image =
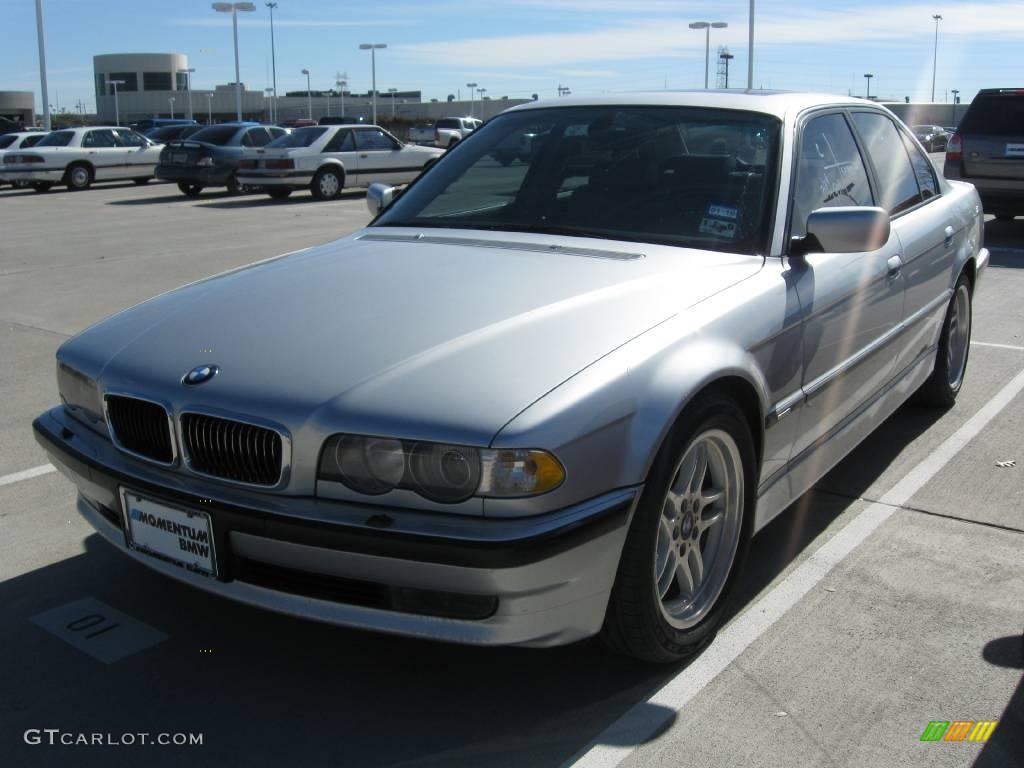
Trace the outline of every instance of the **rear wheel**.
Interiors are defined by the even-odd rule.
[[[451,139],[448,145],[448,149],[452,148],[458,144],[460,140],[458,138],[455,138]]]
[[[955,286],[953,295],[949,303],[938,345],[934,370],[919,391],[919,399],[929,405],[948,408],[954,405],[962,385],[968,361],[972,326],[972,299],[970,282],[966,274],[961,274]]]
[[[37,192],[41,193],[49,191],[54,185],[54,182],[30,182],[28,185]]]
[[[87,165],[79,163],[70,165],[65,174],[65,182],[70,190],[77,191],[81,191],[89,188],[93,180],[92,171]]]
[[[339,195],[343,188],[344,182],[344,175],[342,171],[332,168],[324,168],[318,172],[311,183],[311,190],[314,197],[319,200],[330,200],[335,198]]]
[[[203,186],[196,183],[180,181],[177,185],[180,191],[185,195],[191,197],[196,197],[201,193]]]
[[[247,193],[249,190],[247,186],[238,182],[237,174],[233,173],[227,179],[226,185],[228,193],[234,195]]]
[[[669,663],[696,653],[714,637],[749,545],[754,507],[755,454],[750,430],[740,408],[728,397],[713,394],[700,397],[686,409],[664,442],[654,462],[625,542],[602,633],[603,640],[615,650],[647,661]]]
[[[276,200],[282,200],[288,198],[291,194],[293,190],[286,188],[274,188],[268,190],[267,193],[270,197]]]

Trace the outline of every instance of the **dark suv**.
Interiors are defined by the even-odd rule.
[[[997,219],[1011,219],[1017,215],[1024,215],[1024,88],[982,89],[974,99],[960,123],[957,133],[948,141],[944,170],[946,178],[971,182],[979,193],[986,213],[994,214]]]

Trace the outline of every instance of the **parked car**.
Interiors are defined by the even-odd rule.
[[[45,192],[57,184],[65,184],[72,190],[86,190],[95,182],[130,179],[139,184],[147,183],[154,175],[154,168],[160,153],[160,147],[136,132],[127,128],[108,126],[64,129],[48,133],[28,151],[11,151],[4,155],[0,181],[26,183],[38,192]]]
[[[226,123],[207,127],[195,133],[186,139],[169,142],[161,153],[156,172],[158,178],[177,182],[180,191],[187,196],[198,196],[204,188],[212,186],[225,186],[232,195],[243,191],[237,172],[244,150],[267,145],[274,139],[287,135],[288,130],[275,126],[264,126],[257,123]]]
[[[197,125],[197,121],[193,119],[183,118],[144,118],[129,126],[143,134],[154,128],[177,125]]]
[[[175,140],[181,140],[187,138],[206,127],[195,123],[189,124],[186,123],[152,128],[145,132],[145,136],[155,143],[163,144]]]
[[[424,123],[419,125],[414,126],[409,129],[409,142],[414,144],[425,145],[433,145],[436,138],[434,123]]]
[[[940,152],[945,151],[949,136],[945,129],[940,126],[928,125],[916,125],[912,127],[912,132],[925,148],[928,152]]]
[[[279,139],[259,150],[248,151],[240,162],[239,184],[263,187],[272,198],[281,199],[288,197],[294,190],[309,189],[315,198],[322,200],[334,199],[345,187],[364,187],[379,181],[393,185],[408,183],[443,152],[435,148],[403,144],[386,131],[376,126],[339,126],[300,127],[290,135]]]
[[[362,124],[366,122],[362,116],[326,116],[319,119],[317,125],[343,125]]]
[[[535,101],[504,112],[395,198],[395,189],[374,184],[367,198],[376,220],[343,239],[191,284],[119,313],[65,342],[56,353],[60,404],[35,419],[34,433],[52,461],[78,488],[77,510],[112,545],[166,576],[241,602],[335,624],[479,645],[552,646],[600,633],[611,646],[643,659],[670,662],[705,647],[723,618],[752,538],[917,391],[924,401],[949,406],[956,401],[967,370],[973,295],[988,262],[976,189],[940,177],[907,129],[886,108],[860,99],[794,93],[699,91]],[[492,151],[514,135],[547,134],[523,173],[495,173]],[[720,125],[722,144],[696,153],[685,136],[712,136]]]
[[[1024,213],[1024,88],[982,89],[970,104],[947,148],[943,174],[949,179],[957,179],[972,183],[977,189],[987,212],[1002,220],[1009,220]]]
[[[39,131],[19,131],[4,134],[0,134],[0,168],[2,168],[2,161],[3,157],[7,152],[31,148],[43,138],[48,133]],[[12,183],[16,186],[27,186],[26,182],[17,180]]]
[[[289,129],[293,128],[313,126],[317,125],[317,121],[309,118],[298,118],[296,119],[292,119],[279,122],[277,127],[289,128]]]
[[[468,117],[449,117],[437,120],[434,127],[434,140],[435,146],[447,148],[451,148],[482,125],[482,121]]]

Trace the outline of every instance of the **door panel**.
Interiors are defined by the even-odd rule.
[[[408,180],[409,173],[403,170],[403,164],[406,158],[399,145],[395,140],[383,131],[373,128],[361,128],[354,131],[358,160],[357,183],[363,187],[376,182],[391,184],[400,184]]]

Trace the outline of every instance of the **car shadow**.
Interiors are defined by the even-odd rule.
[[[1024,268],[1024,216],[1020,216],[1012,220],[990,220],[985,223],[984,242],[991,252],[990,264],[994,266],[1012,268]]]
[[[265,193],[249,193],[243,196],[236,196],[229,199],[204,201],[198,206],[217,209],[231,209],[270,206],[279,206],[301,204],[314,204],[363,199],[366,195],[365,189],[349,192],[343,192],[331,201],[318,200],[311,195],[304,191],[299,191],[282,200],[273,199]]]
[[[1002,714],[997,719],[997,725],[973,764],[974,768],[1003,768],[1007,766],[1024,766],[1024,677],[1022,677]],[[990,641],[982,651],[983,658],[992,665],[1003,667],[1024,670],[1024,635],[1011,635]]]

